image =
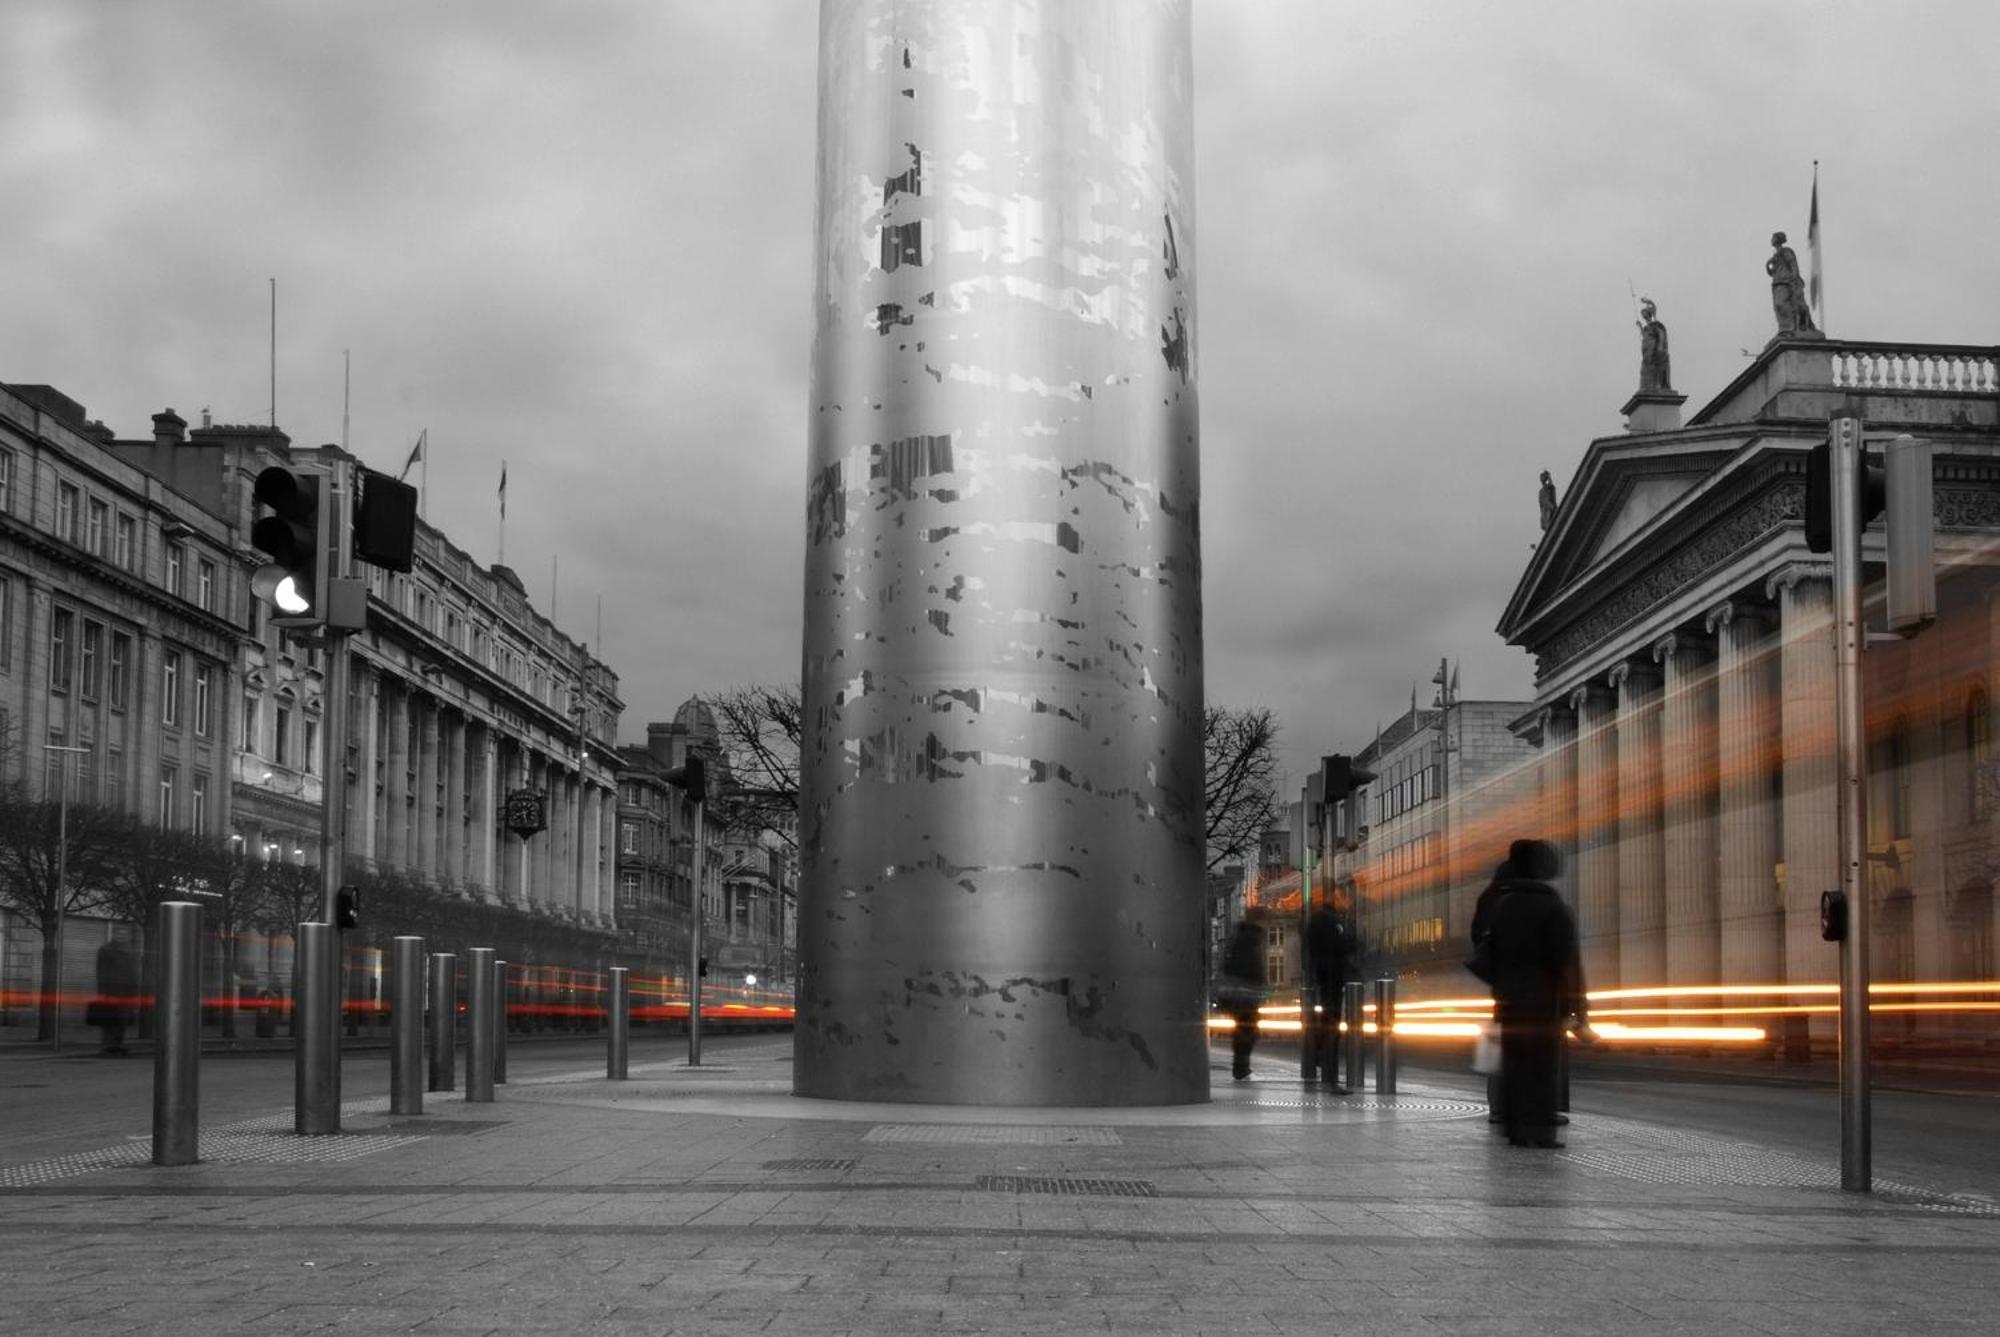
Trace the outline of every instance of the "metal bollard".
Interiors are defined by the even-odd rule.
[[[391,1112],[398,1115],[423,1113],[424,1005],[424,938],[412,936],[396,936],[393,942],[393,971],[391,979]]]
[[[496,1085],[506,1084],[507,1076],[508,1006],[507,979],[508,962],[496,959],[494,963],[494,998],[495,1026],[493,1078]]]
[[[1378,978],[1375,983],[1375,1011],[1377,1035],[1377,1046],[1375,1058],[1375,1087],[1379,1094],[1394,1094],[1396,1089],[1396,1058],[1394,1032],[1396,984],[1394,978]]]
[[[628,1075],[629,1020],[628,967],[611,967],[607,1022],[607,1077],[612,1080],[626,1080]]]
[[[468,954],[467,982],[468,1048],[465,1098],[468,1103],[491,1103],[494,1099],[494,1009],[493,1004],[494,948],[471,948]]]
[[[295,1131],[301,1135],[326,1135],[340,1132],[338,1089],[334,1086],[338,1021],[338,932],[331,924],[307,922],[298,925],[295,943],[294,989],[297,1013],[295,1068]]]
[[[456,1050],[456,955],[448,953],[437,953],[430,956],[430,1047],[428,1077],[428,1090],[435,1092],[455,1090]]]
[[[157,909],[155,935],[159,950],[156,989],[156,1043],[152,1118],[153,1164],[163,1166],[195,1164],[199,1159],[198,1061],[199,1057],[201,906],[186,902],[163,902]]]
[[[1357,1096],[1364,1088],[1364,1076],[1362,1066],[1365,985],[1358,981],[1350,981],[1344,984],[1344,1017],[1346,1029],[1342,1039],[1342,1070],[1345,1086]]]

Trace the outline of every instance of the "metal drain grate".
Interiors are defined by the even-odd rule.
[[[873,1127],[862,1138],[863,1142],[946,1144],[950,1145],[1123,1146],[1122,1138],[1114,1129],[1095,1127],[972,1125],[921,1125],[885,1124]]]
[[[764,1161],[760,1168],[773,1171],[846,1171],[854,1168],[857,1162],[851,1158],[793,1158]]]
[[[1152,1198],[1158,1196],[1156,1186],[1150,1181],[1131,1179],[1023,1176],[1019,1175],[982,1175],[975,1180],[974,1187],[981,1191],[1060,1195],[1134,1197]]]

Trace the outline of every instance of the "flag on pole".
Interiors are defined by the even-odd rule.
[[[1809,252],[1808,300],[1809,306],[1821,329],[1825,327],[1822,294],[1822,268],[1821,235],[1817,194],[1817,163],[1815,159],[1807,239]]]
[[[412,449],[399,476],[399,481],[406,480],[408,473],[413,466],[423,459],[423,450],[427,433],[427,428],[420,435]]]
[[[505,462],[503,461],[498,490],[500,516],[504,519],[505,514],[507,483],[507,468]]]

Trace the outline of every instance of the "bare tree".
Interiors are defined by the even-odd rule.
[[[718,814],[739,828],[771,830],[793,844],[798,810],[801,713],[799,688],[789,685],[740,686],[702,699],[713,711],[729,763],[729,777],[717,799]],[[1237,708],[1209,705],[1204,714],[1204,779],[1206,868],[1210,871],[1255,852],[1262,834],[1278,816],[1276,740],[1280,729],[1271,710],[1263,707]]]
[[[1276,740],[1280,729],[1271,710],[1265,707],[1234,708],[1210,704],[1205,708],[1203,729],[1206,869],[1212,872],[1227,863],[1247,859],[1255,853],[1263,833],[1278,817]]]
[[[797,685],[749,685],[701,698],[713,713],[727,762],[715,802],[719,821],[737,830],[773,832],[788,848],[795,848],[799,793],[801,706]]]
[[[38,1039],[53,1039],[57,1022],[61,923],[68,916],[95,908],[103,901],[107,874],[114,859],[126,820],[119,812],[93,804],[68,804],[66,815],[58,802],[26,800],[17,788],[0,795],[0,905],[16,912],[37,928],[41,943],[41,973]]]

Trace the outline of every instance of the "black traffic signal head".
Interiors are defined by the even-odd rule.
[[[339,887],[336,893],[333,921],[338,929],[350,929],[358,926],[360,907],[358,887],[350,884]]]
[[[682,765],[669,771],[665,778],[672,785],[683,790],[694,803],[702,803],[707,795],[705,765],[700,755],[689,753]]]
[[[353,517],[354,558],[391,570],[407,573],[412,570],[415,530],[418,517],[418,492],[415,487],[370,469],[360,471],[360,495]]]
[[[1809,551],[1817,553],[1833,552],[1833,451],[1831,441],[1815,445],[1808,453],[1804,515],[1805,536]],[[1857,534],[1884,511],[1886,500],[1885,472],[1881,466],[1870,462],[1865,452],[1856,449],[1855,501],[1857,514]],[[1853,429],[1845,429],[1836,424],[1836,430],[1851,430],[1859,443],[1859,419],[1855,416]],[[1837,412],[1836,419],[1853,415]]]
[[[273,605],[273,623],[282,626],[315,625],[325,620],[328,570],[325,555],[330,494],[319,477],[274,466],[261,471],[254,484],[253,500],[270,511],[253,522],[251,543],[272,559],[252,575],[252,593]]]

